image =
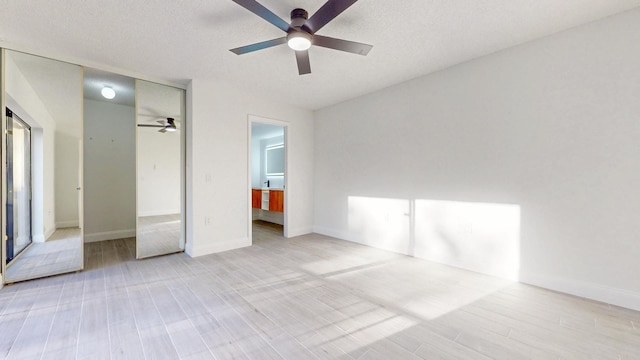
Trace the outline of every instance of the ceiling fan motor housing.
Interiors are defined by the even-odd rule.
[[[299,28],[303,26],[306,22],[308,18],[308,12],[305,10],[300,8],[296,8],[291,11],[291,27],[295,28]]]

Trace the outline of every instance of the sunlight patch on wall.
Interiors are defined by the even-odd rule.
[[[406,254],[410,244],[410,204],[409,200],[403,199],[397,199],[362,197],[349,196],[348,201],[348,232],[349,240],[363,244],[395,252]]]
[[[414,256],[483,273],[514,280],[518,279],[520,252],[520,205],[479,203],[433,200],[415,200],[415,237]]]
[[[388,250],[507,279],[518,280],[520,260],[520,206],[513,204],[502,204],[419,199],[415,200],[348,196],[348,231],[346,239],[381,249]]]

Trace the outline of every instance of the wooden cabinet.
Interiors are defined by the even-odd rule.
[[[277,212],[284,212],[284,190],[273,190],[252,189],[252,208],[267,210]]]
[[[282,190],[269,190],[269,211],[282,212],[284,211],[284,191]]]
[[[262,194],[262,190],[260,189],[252,189],[252,208],[255,208],[260,209],[261,207]]]

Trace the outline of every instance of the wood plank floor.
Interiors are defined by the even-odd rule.
[[[86,271],[15,284],[0,290],[0,358],[17,359],[374,359],[640,359],[640,312],[625,309],[432,263],[314,234],[290,239],[281,238],[282,228],[257,222],[254,227],[254,247],[191,259],[184,253],[134,261],[135,243],[130,239],[86,244]]]
[[[14,260],[7,269],[5,279],[8,282],[16,282],[64,272],[73,271],[81,268],[82,262],[80,228],[62,228],[55,231],[47,241],[42,243],[35,242]]]
[[[177,252],[185,250],[180,241],[181,229],[180,214],[170,214],[168,215],[162,215],[138,217],[136,242],[139,257],[143,258]]]

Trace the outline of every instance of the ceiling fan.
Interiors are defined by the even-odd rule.
[[[169,132],[173,132],[177,130],[177,129],[174,118],[168,117],[167,119],[166,117],[166,122],[165,124],[165,120],[158,120],[156,121],[160,124],[159,125],[153,124],[139,124],[136,126],[141,127],[150,127],[161,128],[161,129],[157,131],[163,133]]]
[[[315,33],[357,1],[358,0],[329,0],[315,13],[309,19],[307,10],[297,8],[292,10],[290,24],[276,15],[268,9],[254,0],[232,0],[236,3],[257,15],[287,33],[286,36],[253,44],[232,49],[229,51],[239,55],[287,43],[289,47],[295,51],[299,75],[311,73],[308,49],[313,45],[348,52],[365,56],[374,46],[366,44],[318,35]]]

